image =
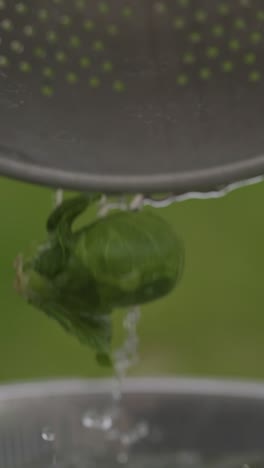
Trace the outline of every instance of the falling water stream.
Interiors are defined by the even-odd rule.
[[[122,384],[129,371],[138,361],[138,340],[137,325],[140,319],[141,312],[139,306],[133,306],[127,310],[123,322],[125,337],[123,345],[113,353],[115,376],[112,393],[112,402],[111,407],[107,412],[102,415],[92,415],[88,412],[83,419],[83,425],[89,428],[93,427],[100,428],[106,432],[106,438],[117,443],[116,456],[116,461],[120,464],[127,464],[129,456],[129,448],[140,440],[148,435],[148,426],[146,422],[140,421],[133,427],[128,428],[125,430],[122,426],[121,413],[122,415]],[[110,204],[106,196],[103,196],[99,207],[98,216],[103,217],[107,215],[110,210],[115,209],[124,210],[135,209],[139,209],[143,206],[141,195],[135,207],[130,205],[125,196],[120,196],[116,204]]]
[[[139,421],[135,426],[124,428],[122,424],[122,383],[130,368],[135,365],[138,359],[138,345],[137,326],[140,316],[140,307],[131,307],[125,316],[123,323],[126,336],[123,346],[114,353],[114,364],[115,376],[112,393],[112,401],[108,409],[101,414],[89,410],[83,417],[83,426],[89,429],[93,428],[102,430],[105,434],[106,441],[115,443],[116,451],[116,460],[119,464],[123,464],[127,463],[129,456],[129,448],[143,438],[147,437],[149,429],[146,421]]]

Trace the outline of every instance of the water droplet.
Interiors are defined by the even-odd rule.
[[[41,436],[44,441],[50,442],[54,442],[56,437],[54,432],[48,427],[44,427],[42,431]]]
[[[141,422],[134,427],[129,432],[123,433],[120,432],[119,436],[120,442],[123,446],[128,447],[135,444],[142,439],[148,436],[149,434],[149,429],[148,424],[144,422]]]
[[[107,431],[112,428],[113,422],[112,416],[111,414],[107,414],[99,415],[95,412],[89,412],[84,415],[84,416],[82,420],[82,423],[85,428],[92,429],[92,428],[101,430],[106,431]]]

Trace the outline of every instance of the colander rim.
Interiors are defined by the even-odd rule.
[[[237,182],[264,175],[264,153],[249,159],[233,163],[197,170],[186,171],[175,173],[166,173],[142,175],[129,175],[125,174],[117,175],[106,174],[108,175],[92,174],[85,172],[71,171],[19,161],[24,156],[17,151],[8,149],[8,155],[0,146],[0,173],[5,176],[19,180],[36,184],[65,189],[113,192],[144,192],[144,193],[173,191],[174,193],[181,194],[187,193],[195,191],[200,192],[205,192]]]

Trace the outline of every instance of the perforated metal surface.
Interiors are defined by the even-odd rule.
[[[40,0],[37,4],[29,0],[0,0],[0,171],[13,176],[64,187],[110,190],[173,190],[181,192],[197,189],[205,189],[264,173],[264,135],[263,128],[264,92],[264,8],[262,0],[163,0],[116,0],[100,1],[78,0]]]

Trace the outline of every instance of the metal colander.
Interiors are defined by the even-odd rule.
[[[203,190],[264,173],[264,135],[263,126],[264,96],[264,9],[263,0],[80,0],[0,0],[0,171],[7,175],[56,186],[78,189],[168,191],[185,192],[191,190]]]
[[[149,436],[134,446],[130,451],[129,468],[170,468],[175,467],[198,468],[240,468],[248,463],[251,468],[263,468],[264,452],[263,430],[264,420],[264,385],[191,379],[132,379],[125,382],[123,410],[127,423],[132,426],[137,421],[144,419],[149,424]],[[105,452],[105,440],[101,434],[83,428],[81,422],[84,412],[92,408],[99,409],[110,403],[111,382],[101,381],[56,381],[0,386],[0,468],[77,468],[116,468],[117,464],[111,456],[111,452]],[[56,445],[50,444],[41,438],[42,429],[48,425],[56,435]],[[66,462],[73,453],[75,461],[84,450],[86,455],[84,464]],[[57,464],[53,465],[54,455],[54,447],[58,456]],[[59,461],[64,454],[65,462]],[[100,461],[94,465],[94,458]],[[260,459],[259,465],[254,463]],[[220,463],[223,459],[228,461]]]

